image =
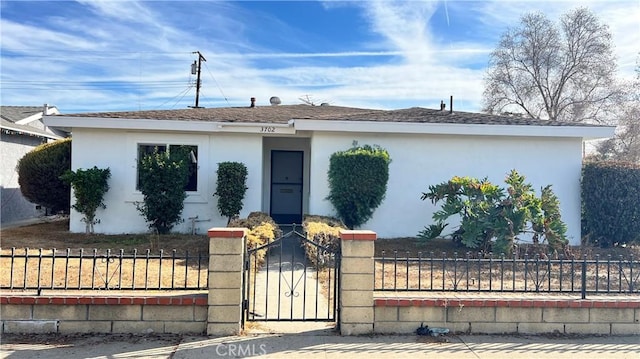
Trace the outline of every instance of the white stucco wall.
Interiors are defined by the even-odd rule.
[[[218,134],[214,137],[204,134],[156,133],[74,129],[72,145],[73,160],[72,169],[97,167],[111,169],[111,177],[109,183],[110,188],[104,199],[106,209],[98,211],[97,216],[100,221],[95,227],[95,232],[108,234],[127,233],[143,233],[149,229],[134,203],[143,201],[143,196],[135,189],[136,179],[137,143],[156,143],[197,145],[199,149],[198,160],[198,192],[188,192],[182,217],[185,221],[175,226],[173,231],[187,233],[191,232],[191,223],[188,218],[197,216],[202,222],[195,223],[198,233],[205,233],[208,228],[219,226],[226,226],[227,219],[222,217],[217,210],[217,201],[213,194],[215,190],[218,163],[224,161],[238,161],[244,163],[248,168],[247,191],[241,216],[246,216],[249,212],[261,208],[262,157],[258,154],[262,152],[262,141],[260,137],[243,134]],[[70,232],[84,232],[85,228],[81,214],[72,210],[70,220]]]
[[[432,214],[438,207],[420,199],[422,193],[428,191],[428,186],[446,181],[454,176],[488,177],[493,183],[505,186],[504,179],[511,169],[517,169],[538,192],[542,186],[550,184],[559,198],[562,217],[568,227],[568,238],[572,244],[580,244],[580,192],[581,140],[577,138],[505,137],[483,136],[366,134],[342,134],[325,132],[314,134],[311,141],[310,214],[335,215],[334,209],[325,198],[328,194],[327,172],[331,153],[350,148],[354,140],[360,145],[379,145],[388,150],[391,158],[389,183],[385,200],[372,217],[362,228],[376,231],[379,238],[414,236],[427,225],[432,223]]]
[[[198,145],[199,187],[198,193],[189,193],[182,216],[186,221],[174,227],[175,231],[186,233],[191,232],[191,223],[186,219],[197,216],[205,222],[196,223],[197,233],[204,233],[208,228],[226,225],[226,219],[218,214],[215,193],[217,163],[224,161],[240,161],[248,167],[247,191],[241,216],[244,217],[253,211],[269,211],[269,178],[267,168],[268,150],[278,148],[305,150],[305,175],[308,168],[308,178],[305,182],[305,213],[319,215],[335,215],[333,207],[325,198],[328,194],[327,171],[331,154],[351,147],[354,140],[361,144],[380,145],[389,151],[392,159],[386,199],[362,228],[375,231],[380,238],[414,236],[427,225],[432,223],[431,217],[437,207],[419,198],[431,185],[443,182],[454,176],[488,177],[494,183],[504,186],[504,179],[511,169],[516,169],[539,191],[541,187],[551,183],[560,200],[563,219],[568,226],[568,235],[572,244],[580,244],[580,192],[581,140],[577,138],[435,135],[322,132],[306,133],[299,138],[274,138],[263,141],[263,137],[254,133],[200,133],[115,131],[75,128],[73,139],[73,169],[97,167],[111,169],[110,189],[105,198],[106,209],[98,212],[97,217],[102,221],[95,226],[98,233],[143,233],[149,229],[133,203],[142,200],[141,194],[135,190],[136,172],[136,150],[138,142]],[[86,229],[80,215],[72,210],[70,231],[82,232]]]
[[[220,217],[217,207],[217,197],[212,197],[216,189],[217,167],[218,163],[230,161],[240,162],[245,164],[248,172],[247,183],[248,188],[243,201],[243,208],[239,217],[246,217],[250,212],[259,211],[262,207],[262,183],[263,165],[261,153],[262,153],[262,137],[251,134],[217,134],[210,137],[210,149],[212,158],[210,162],[209,180],[211,184],[211,196],[214,219],[211,223],[212,227],[226,226],[227,222],[227,218]],[[205,230],[209,228],[205,226]]]

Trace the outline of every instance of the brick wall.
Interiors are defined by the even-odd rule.
[[[567,333],[621,335],[640,335],[640,296],[632,296],[584,300],[576,299],[510,297],[461,299],[459,294],[440,293],[438,300],[428,293],[373,292],[373,257],[376,234],[370,231],[342,231],[341,235],[342,251],[340,302],[340,327],[342,335],[356,335],[374,333],[413,333],[423,323],[431,327],[445,327],[454,332],[477,333]],[[170,294],[153,296],[146,294],[126,296],[107,295],[75,296],[71,295],[47,296],[34,296],[0,295],[2,333],[37,332],[75,333],[90,332],[113,333],[186,333],[216,335],[238,334],[241,330],[242,314],[242,280],[245,228],[219,228],[209,230],[210,244],[209,290],[207,294],[174,295]]]
[[[431,327],[446,327],[452,332],[461,332],[477,334],[495,334],[510,333],[537,334],[558,332],[568,334],[636,335],[640,335],[640,298],[632,297],[625,299],[576,300],[572,299],[524,299],[510,298],[488,299],[432,299],[415,297],[411,298],[374,298],[374,333],[413,333],[422,323]]]
[[[2,321],[2,333],[171,333],[186,333],[201,334],[206,332],[207,320],[207,295],[157,296],[133,296],[127,297],[101,296],[14,296],[0,296],[0,317]]]
[[[381,333],[414,334],[421,324],[431,327],[444,327],[455,333],[491,334],[514,333],[540,334],[547,333],[625,335],[640,335],[640,296],[634,295],[585,300],[541,295],[530,298],[531,294],[502,295],[488,292],[485,298],[479,297],[484,294],[475,293],[464,299],[464,293],[397,292],[373,292],[373,246],[376,239],[376,232],[342,231],[341,235],[343,256],[342,260],[340,300],[341,306],[341,332],[348,335],[353,334]],[[344,330],[352,327],[357,324],[357,331]],[[369,314],[368,308],[373,308],[373,319]],[[350,309],[357,315],[347,315]],[[348,271],[343,267],[349,263]]]

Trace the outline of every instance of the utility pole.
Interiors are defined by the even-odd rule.
[[[198,51],[194,51],[193,54],[198,54],[198,58],[197,63],[195,59],[194,62],[191,67],[191,73],[193,74],[197,74],[196,87],[196,91],[195,106],[192,107],[195,108],[200,108],[199,105],[199,95],[201,84],[201,62],[206,60],[202,54]]]

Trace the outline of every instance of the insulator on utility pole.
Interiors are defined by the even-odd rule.
[[[198,58],[197,63],[194,59],[194,63],[191,66],[191,73],[193,74],[197,74],[196,87],[196,91],[195,106],[192,107],[195,108],[200,108],[199,105],[199,95],[201,84],[201,62],[206,60],[202,54],[198,51],[194,51],[193,53],[198,54]]]

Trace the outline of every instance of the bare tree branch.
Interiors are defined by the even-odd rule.
[[[640,163],[640,55],[639,53],[636,69],[637,76],[635,81],[625,83],[619,86],[618,96],[616,99],[619,105],[612,108],[613,116],[617,121],[617,127],[615,137],[602,142],[597,146],[595,156],[600,159],[611,159],[621,161]]]
[[[518,27],[508,30],[502,37],[496,49],[492,52],[486,77],[486,86],[483,95],[483,110],[490,113],[507,111],[512,112],[524,112],[527,116],[558,121],[585,122],[602,122],[606,112],[602,110],[617,98],[615,81],[616,65],[613,53],[611,36],[608,26],[600,23],[596,16],[584,7],[566,13],[556,25],[541,13],[530,13],[523,16]]]

